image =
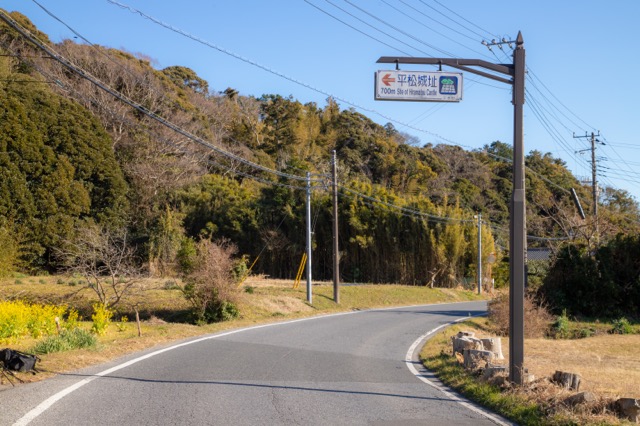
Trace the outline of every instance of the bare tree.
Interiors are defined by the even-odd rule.
[[[58,253],[65,266],[68,273],[79,274],[86,280],[87,286],[95,292],[100,302],[109,308],[117,304],[135,290],[139,288],[139,284],[143,275],[141,267],[136,263],[134,249],[130,244],[126,230],[113,230],[93,224],[89,224],[78,229],[74,239],[65,243]]]

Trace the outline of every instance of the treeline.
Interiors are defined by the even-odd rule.
[[[388,124],[382,127],[353,109],[343,109],[331,98],[322,106],[278,95],[242,96],[231,88],[216,92],[192,70],[177,65],[156,71],[150,59],[98,46],[79,45],[69,40],[54,45],[23,16],[13,12],[12,16],[71,62],[140,106],[132,108],[38,51],[5,25],[0,26],[0,71],[0,125],[0,270],[59,271],[63,266],[57,253],[90,222],[108,229],[128,231],[140,262],[154,275],[171,275],[179,268],[180,256],[200,238],[227,239],[235,244],[254,272],[287,279],[295,276],[305,245],[305,182],[294,178],[313,173],[314,278],[330,279],[332,268],[332,216],[329,179],[331,152],[337,151],[340,186],[339,213],[342,280],[363,282],[395,282],[421,285],[452,286],[475,274],[477,229],[473,217],[478,211],[492,225],[483,227],[483,259],[493,252],[502,260],[507,244],[508,203],[511,193],[511,147],[501,142],[488,143],[483,149],[471,152],[455,146],[426,144]],[[533,173],[527,173],[528,234],[577,239],[593,245],[595,226],[578,218],[567,189],[574,187],[585,201],[589,193],[566,168],[563,161],[533,150],[525,160]],[[601,209],[601,238],[638,230],[638,204],[625,192],[608,188]],[[148,112],[167,119],[185,132],[178,133],[149,116]]]
[[[591,253],[581,244],[566,246],[561,250],[553,267],[549,272],[539,292],[559,314],[564,310],[566,315],[596,318],[609,318],[614,319],[626,316],[635,319],[640,318],[640,235],[619,235]]]

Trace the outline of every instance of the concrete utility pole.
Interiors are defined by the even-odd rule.
[[[513,89],[512,103],[514,108],[513,175],[513,190],[511,199],[510,234],[510,303],[509,344],[510,348],[509,365],[510,380],[519,385],[523,384],[524,374],[524,292],[526,273],[526,218],[523,131],[523,107],[525,99],[525,53],[523,35],[519,32],[516,40],[512,64],[496,64],[477,59],[398,57],[382,57],[376,62],[394,64],[416,64],[445,65],[482,76],[511,85]],[[470,67],[484,68],[495,73],[484,72]],[[512,78],[506,78],[495,75],[494,73],[504,74]],[[504,41],[495,44],[512,43]]]
[[[595,231],[596,241],[599,245],[599,234],[598,211],[598,196],[597,173],[596,147],[596,143],[603,143],[599,140],[595,138],[601,135],[599,131],[597,135],[593,132],[591,132],[590,136],[586,134],[583,136],[579,136],[573,135],[574,138],[590,138],[591,144],[591,148],[592,182],[592,191],[593,211]],[[580,153],[587,150],[581,150]]]
[[[478,231],[477,240],[478,241],[477,248],[478,252],[477,257],[477,272],[478,290],[478,294],[481,295],[482,293],[482,232],[482,224],[481,213],[477,213],[477,221],[478,219],[477,226]]]
[[[312,304],[312,264],[311,260],[312,248],[311,215],[311,185],[310,172],[307,172],[306,195],[306,219],[307,237],[306,241],[307,245],[307,267],[306,265],[307,273],[307,300],[309,304]]]
[[[514,106],[514,125],[513,190],[511,202],[510,231],[510,335],[509,343],[510,353],[510,380],[520,385],[524,384],[524,291],[526,279],[526,204],[523,130],[523,109],[525,98],[525,53],[522,35],[519,33],[516,42],[516,47],[513,53],[513,95],[512,102]]]
[[[333,272],[334,303],[339,303],[339,260],[338,219],[338,198],[337,175],[337,158],[336,151],[334,149],[332,155],[332,179],[333,201],[333,264],[334,262]]]

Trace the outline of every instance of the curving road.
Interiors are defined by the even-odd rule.
[[[58,376],[50,380],[3,390],[0,394],[0,424],[65,425],[410,425],[491,425],[509,423],[474,406],[439,388],[417,362],[418,342],[428,331],[464,317],[483,313],[487,307],[483,301],[353,312],[235,330],[186,341],[163,349],[139,353],[106,365]]]

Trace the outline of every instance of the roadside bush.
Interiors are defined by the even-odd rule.
[[[95,347],[97,343],[97,339],[95,335],[81,328],[75,328],[70,330],[62,330],[59,335],[52,335],[45,338],[36,344],[32,351],[38,354],[45,354],[85,348]]]
[[[524,301],[524,333],[526,338],[540,338],[546,336],[553,321],[553,317],[546,308],[545,304],[534,299],[534,297],[527,295]],[[509,298],[508,294],[501,294],[489,302],[488,307],[488,316],[492,324],[493,330],[496,334],[503,336],[507,336],[509,332]]]
[[[631,334],[635,333],[633,327],[626,318],[623,317],[616,320],[613,323],[613,327],[611,331],[612,334]]]
[[[239,313],[235,304],[235,300],[238,292],[233,273],[234,262],[232,257],[236,251],[236,247],[225,240],[215,243],[209,240],[201,240],[196,246],[196,254],[193,259],[191,271],[183,276],[185,284],[183,288],[183,294],[192,307],[192,314],[196,323],[208,323],[227,320],[238,316]]]
[[[99,303],[95,303],[93,306],[92,325],[91,331],[98,335],[104,335],[108,326],[110,323],[113,316],[113,311],[109,310],[105,304]]]
[[[568,338],[570,334],[569,327],[570,329],[570,321],[567,315],[566,308],[561,315],[557,317],[555,322],[553,324],[551,329],[551,333],[554,338],[558,338],[562,339],[564,338]]]

